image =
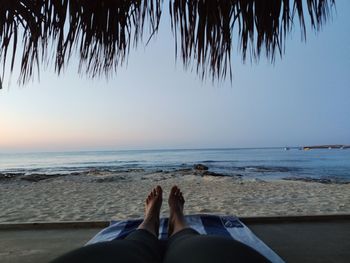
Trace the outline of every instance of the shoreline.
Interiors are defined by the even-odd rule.
[[[184,168],[163,169],[135,168],[121,169],[95,168],[85,169],[81,171],[54,173],[26,171],[20,172],[14,172],[0,171],[0,184],[16,181],[20,181],[37,182],[47,180],[51,180],[59,178],[59,177],[84,176],[101,176],[107,180],[113,180],[111,176],[109,179],[106,177],[110,176],[123,174],[123,178],[136,175],[163,174],[165,175],[170,174],[185,175],[190,174],[203,177],[206,176],[219,177],[225,177],[247,181],[253,181],[270,182],[283,180],[292,181],[312,182],[326,184],[350,184],[350,179],[347,179],[335,177],[317,177],[294,175],[275,177],[277,178],[262,176],[247,176],[237,172],[228,174],[229,173],[223,173],[211,171],[205,164],[196,164],[192,166],[184,166]],[[289,171],[288,168],[282,167],[273,167],[273,170],[264,166],[255,166],[248,169],[255,169],[263,175],[269,172],[285,172]],[[294,172],[298,172],[297,168]],[[104,180],[100,177],[99,180]]]
[[[240,216],[273,216],[339,214],[350,214],[350,204],[348,200],[350,193],[350,184],[325,183],[283,180],[266,181],[260,180],[246,180],[239,177],[204,175],[203,171],[195,173],[193,169],[170,172],[159,172],[148,173],[138,170],[113,173],[97,171],[84,174],[78,174],[53,177],[49,176],[41,180],[28,180],[12,179],[0,181],[0,223],[23,222],[29,222],[86,221],[96,221],[116,219],[139,218],[143,216],[144,200],[149,191],[157,184],[161,185],[164,190],[163,206],[161,216],[168,216],[167,196],[172,185],[176,184],[181,188],[186,200],[185,207],[185,214],[205,213],[214,214],[228,214]]]

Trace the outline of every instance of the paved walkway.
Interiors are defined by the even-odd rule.
[[[325,263],[350,263],[350,220],[346,221],[332,222],[309,222],[270,224],[253,224],[249,226],[252,231],[287,262],[301,262],[306,263],[310,262]]]

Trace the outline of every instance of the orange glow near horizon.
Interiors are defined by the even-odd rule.
[[[95,146],[113,144],[118,144],[125,140],[129,141],[133,138],[128,139],[126,132],[107,131],[94,126],[83,125],[80,123],[73,124],[68,122],[53,120],[48,120],[28,118],[23,118],[19,116],[7,115],[1,117],[0,122],[0,149],[20,149],[53,148],[61,149],[64,148],[79,148],[83,145],[94,147]]]
[[[18,115],[12,114],[1,115],[0,124],[0,150],[53,150],[78,150],[88,148],[99,148],[103,149],[116,148],[141,147],[149,142],[151,148],[153,143],[168,139],[169,134],[162,134],[159,129],[142,129],[138,127],[127,127],[127,125],[119,125],[119,130],[117,124],[96,123],[96,121],[87,122],[76,120],[69,120],[45,119],[38,117],[34,117],[29,114]]]

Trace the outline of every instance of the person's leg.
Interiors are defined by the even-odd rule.
[[[173,235],[187,227],[187,225],[185,221],[183,212],[185,200],[182,193],[178,187],[177,186],[173,186],[170,192],[168,200],[169,209],[170,213],[169,217],[168,234],[169,237]]]
[[[146,199],[145,204],[145,216],[143,221],[137,229],[141,229],[146,230],[152,234],[156,237],[158,237],[160,211],[162,203],[162,188],[158,185],[157,187],[152,190]]]
[[[160,211],[162,203],[162,187],[158,186],[152,190],[146,199],[145,204],[145,216],[143,221],[140,225],[137,230],[129,234],[124,240],[133,241],[139,244],[139,248],[143,248],[144,252],[147,247],[147,254],[152,255],[150,258],[152,262],[160,262],[162,257],[161,249],[160,244],[158,239],[160,219]],[[143,260],[138,262],[144,262]]]
[[[269,262],[266,258],[251,248],[237,241],[219,236],[213,236],[199,235],[199,233],[187,226],[184,219],[183,211],[184,199],[179,189],[175,186],[172,190],[169,196],[170,217],[169,222],[170,237],[168,243],[167,250],[164,257],[164,263],[183,262],[204,262]]]
[[[169,207],[170,213],[169,218],[168,233],[169,239],[167,243],[167,246],[164,263],[170,260],[168,259],[176,259],[172,255],[175,250],[173,248],[177,246],[176,244],[181,244],[185,240],[194,236],[200,235],[199,233],[193,229],[188,227],[184,217],[183,211],[185,200],[181,191],[177,186],[173,186],[170,192],[168,200]]]
[[[182,231],[178,232],[170,242],[164,258],[164,263],[187,262],[199,263],[214,262],[270,262],[269,260],[253,249],[242,243],[231,239],[219,236],[215,236],[199,235],[198,233],[188,231],[191,229],[185,229]]]
[[[155,262],[161,262],[161,255],[158,237],[159,221],[160,208],[162,203],[162,190],[160,186],[157,186],[148,196],[145,203],[145,216],[143,221],[138,228],[138,229],[128,235],[125,239],[99,243],[86,246],[66,254],[51,262],[57,263],[84,262],[84,263],[97,262],[115,262],[138,262],[142,263]]]

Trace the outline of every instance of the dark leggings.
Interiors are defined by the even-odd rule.
[[[218,236],[213,236],[201,235],[193,229],[187,228],[177,233],[170,238],[164,248],[161,242],[153,235],[147,231],[140,229],[135,231],[128,235],[125,239],[99,243],[86,246],[68,253],[52,261],[52,263],[61,263],[80,262],[89,263],[96,262],[115,263],[128,262],[132,263],[136,262],[140,263],[157,262],[173,263],[186,262],[259,262],[269,262],[265,257],[253,249],[237,241],[231,239]]]

